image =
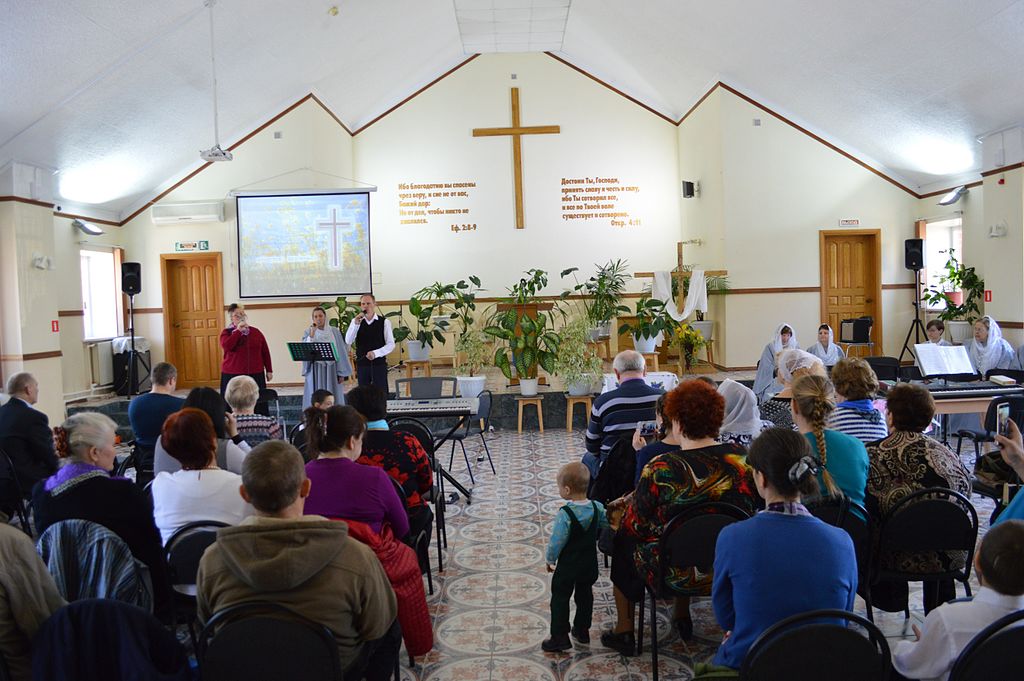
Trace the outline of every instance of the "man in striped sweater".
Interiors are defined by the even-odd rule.
[[[633,432],[640,421],[654,421],[656,401],[663,391],[645,383],[645,360],[641,354],[633,350],[621,351],[613,360],[613,369],[620,387],[601,395],[594,401],[585,441],[587,452],[581,461],[590,469],[592,479],[596,478],[598,471],[618,439]]]

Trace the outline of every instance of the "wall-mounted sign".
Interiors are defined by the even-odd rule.
[[[205,251],[209,251],[209,242],[206,240],[201,240],[199,241],[193,241],[175,242],[175,252],[182,252]]]
[[[857,227],[861,225],[859,219],[840,219],[837,224],[841,227]]]

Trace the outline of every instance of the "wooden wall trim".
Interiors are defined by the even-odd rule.
[[[957,187],[962,185],[955,185],[947,188],[922,194],[918,194],[919,199],[929,198],[937,196],[941,196],[951,191]],[[982,180],[972,182],[963,184],[968,189],[984,185]]]
[[[544,52],[550,57],[594,81],[642,108],[664,120],[674,125],[679,125],[676,121],[639,100],[627,94],[592,74],[582,68],[551,52]]]
[[[723,84],[719,81],[712,86],[699,98],[697,102],[693,104],[690,108],[675,124],[678,126],[682,124],[710,95]]]
[[[58,310],[58,317],[84,317],[84,310]]]
[[[770,287],[748,288],[731,288],[726,295],[755,295],[766,294],[789,293],[818,293],[822,290],[820,286],[811,286],[807,287]]]
[[[134,308],[135,315],[142,314],[148,314],[163,313],[163,308],[159,307],[143,308],[138,307]]]
[[[882,290],[915,290],[915,283],[898,283],[896,284],[882,284]]]
[[[982,178],[1021,168],[1024,168],[1024,162],[1020,162],[983,172],[981,174]]]
[[[116,221],[106,220],[83,215],[61,212],[55,211],[53,216],[71,219],[80,219],[88,222],[105,225],[107,226],[118,227],[122,226],[122,223]]]
[[[1024,322],[1010,321],[997,321],[1001,328],[1024,329]]]
[[[475,59],[481,54],[474,54],[410,95],[357,129],[351,134],[357,135],[372,125],[404,105],[408,102]]]
[[[62,357],[62,351],[58,350],[50,351],[33,353],[29,353],[18,355],[5,355],[0,358],[4,361],[31,361]]]
[[[315,102],[339,125],[351,136],[353,133],[348,127],[323,101],[318,98],[315,94],[311,93],[310,96],[314,102]]]
[[[16,202],[48,208],[53,208],[55,204],[12,195],[10,196],[0,196],[0,202]]]

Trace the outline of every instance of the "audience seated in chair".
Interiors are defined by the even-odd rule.
[[[205,624],[217,611],[252,600],[271,600],[329,628],[337,641],[341,666],[346,669],[346,679],[388,679],[393,672],[401,643],[396,620],[396,598],[383,568],[371,549],[348,536],[348,525],[303,512],[311,487],[301,456],[294,447],[282,441],[268,441],[254,448],[243,465],[241,493],[256,511],[239,526],[220,529],[217,541],[207,549],[201,561],[197,578],[198,618]]]
[[[33,408],[39,397],[39,383],[30,373],[17,373],[10,376],[6,388],[11,399],[0,409],[0,449],[4,450],[10,458],[23,493],[28,495],[37,481],[47,477],[56,471],[57,465],[52,435],[47,415]]]
[[[752,389],[757,397],[759,404],[767,401],[781,390],[781,381],[776,381],[776,374],[778,367],[777,360],[780,353],[788,349],[799,349],[800,347],[791,324],[783,323],[776,328],[771,341],[764,348],[757,365],[757,371]]]
[[[652,459],[665,453],[679,449],[680,443],[666,421],[664,415],[664,406],[666,394],[659,395],[655,405],[655,432],[648,442],[647,436],[641,435],[640,423],[632,434],[632,445],[636,453],[635,475],[632,486],[633,490],[639,482],[644,468]]]
[[[786,427],[796,430],[791,411],[792,385],[796,380],[805,375],[813,375],[826,377],[826,370],[820,359],[808,353],[798,349],[786,349],[779,353],[777,360],[778,368],[777,380],[782,389],[760,404],[760,415],[762,419],[780,427]]]
[[[867,452],[863,443],[852,436],[826,428],[827,419],[834,407],[834,393],[832,383],[826,378],[814,374],[798,378],[792,386],[792,418],[798,429],[809,441],[817,457],[820,469],[818,474],[821,496],[836,496],[842,493],[859,505],[863,506],[869,466]]]
[[[405,497],[405,505],[410,527],[409,536],[416,537],[424,530],[429,530],[433,519],[433,514],[424,497],[432,490],[433,475],[430,461],[424,449],[415,436],[407,432],[391,432],[387,422],[387,395],[379,388],[372,385],[361,385],[349,391],[347,401],[367,422],[367,429],[362,441],[362,450],[357,463],[381,468],[402,487]]]
[[[942,604],[927,615],[920,629],[914,624],[915,641],[903,640],[896,643],[893,653],[893,665],[900,679],[946,679],[958,655],[977,633],[1005,615],[1024,609],[1024,521],[1010,520],[991,528],[985,536],[975,557],[974,566],[981,588],[971,601]]]
[[[718,438],[720,442],[731,442],[748,448],[753,440],[765,429],[773,426],[772,422],[761,419],[756,397],[751,389],[736,381],[729,379],[725,379],[717,387],[725,402],[723,423]]]
[[[260,393],[260,389],[256,381],[247,375],[233,377],[226,386],[225,397],[235,419],[238,435],[252,447],[269,439],[284,439],[283,426],[273,417],[254,412]]]
[[[153,367],[151,375],[152,379],[152,387],[150,392],[132,398],[128,407],[128,416],[135,442],[136,471],[152,471],[155,446],[165,420],[168,416],[184,407],[184,399],[174,396],[177,386],[177,371],[175,365],[165,362],[160,362]]]
[[[869,446],[870,469],[864,505],[872,516],[879,518],[885,514],[901,499],[917,490],[935,487],[947,488],[970,496],[970,476],[958,457],[940,442],[922,433],[931,422],[936,406],[929,391],[920,385],[899,383],[887,393],[887,416],[892,434],[880,441]],[[884,568],[914,571],[916,566],[933,570],[939,565],[951,569],[962,567],[966,558],[962,551],[939,554],[897,554],[880,556]],[[907,587],[905,582],[883,582],[872,586],[872,604],[885,610],[900,611],[906,606]],[[937,582],[924,582],[924,605],[926,613],[955,596],[953,579]]]
[[[163,619],[169,618],[171,601],[166,565],[159,533],[154,523],[152,503],[148,495],[125,478],[112,478],[110,472],[114,465],[116,424],[107,416],[93,412],[82,412],[69,417],[55,432],[57,452],[64,461],[58,472],[35,486],[32,500],[37,530],[41,535],[52,525],[63,520],[76,519],[91,521],[107,528],[122,538],[134,556],[149,568],[154,593],[155,613]]]
[[[866,444],[886,437],[888,433],[886,422],[883,416],[873,405],[873,398],[879,386],[875,373],[864,359],[857,357],[851,357],[839,361],[832,370],[830,377],[835,389],[837,404],[827,420],[826,427],[832,430],[851,435]]]
[[[602,644],[625,655],[635,655],[634,613],[636,602],[644,597],[644,583],[655,585],[658,541],[666,523],[689,506],[709,500],[729,503],[750,514],[757,504],[757,496],[750,470],[745,461],[746,450],[739,445],[716,442],[724,411],[724,399],[715,389],[703,381],[685,381],[667,395],[664,412],[673,433],[680,444],[679,449],[655,457],[645,467],[633,497],[620,499],[609,505],[609,511],[625,510],[615,541],[611,571],[618,620],[613,629],[602,634]],[[691,571],[665,576],[676,591],[686,595],[676,598],[674,616],[675,625],[684,641],[692,637],[693,626],[689,611],[689,596],[707,596],[711,589],[711,576]]]
[[[304,412],[310,455],[317,457],[306,464],[306,472],[312,483],[312,491],[306,501],[306,512],[331,518],[354,520],[366,523],[375,532],[379,532],[387,522],[396,537],[405,537],[409,531],[409,520],[405,507],[388,475],[380,467],[359,465],[356,461],[361,454],[366,428],[365,421],[352,406],[336,406],[326,411],[310,408]]]
[[[184,407],[194,407],[206,412],[212,422],[217,438],[217,447],[216,458],[218,467],[240,475],[243,460],[251,448],[237,431],[237,426],[234,416],[227,413],[225,401],[217,391],[211,388],[199,387],[191,390],[185,400]],[[157,438],[154,460],[154,475],[163,472],[173,473],[181,469],[180,462],[173,457],[164,449],[161,438]]]
[[[65,604],[51,576],[31,540],[22,532],[7,524],[5,517],[0,524],[0,654],[6,662],[12,681],[29,681],[31,677],[31,641],[42,624],[51,614]]]
[[[208,415],[199,409],[186,408],[169,416],[164,424],[161,439],[166,451],[181,464],[182,469],[173,473],[162,472],[153,480],[152,489],[155,521],[164,543],[181,527],[191,522],[202,520],[212,520],[235,526],[252,513],[252,508],[237,494],[242,481],[239,475],[219,468],[216,461],[217,444],[215,431]]]
[[[801,502],[802,495],[816,495],[818,464],[806,439],[788,429],[774,428],[763,432],[751,446],[747,461],[752,468],[757,490],[766,503],[766,511],[744,521],[726,526],[720,533],[716,547],[712,598],[716,619],[727,634],[714,659],[714,664],[733,669],[739,669],[749,648],[766,629],[789,616],[811,610],[826,609],[853,610],[858,580],[856,555],[851,539],[842,529],[830,526],[810,514]],[[792,556],[813,556],[813,560],[792,560]]]

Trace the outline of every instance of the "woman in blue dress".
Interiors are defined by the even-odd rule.
[[[319,307],[314,307],[312,311],[312,323],[305,331],[301,342],[321,342],[333,344],[337,358],[337,362],[302,362],[302,373],[305,383],[302,406],[303,410],[311,406],[313,393],[318,389],[330,390],[334,395],[334,404],[344,405],[344,380],[353,374],[349,356],[349,347],[345,344],[343,335],[337,328],[328,325],[326,311]]]

